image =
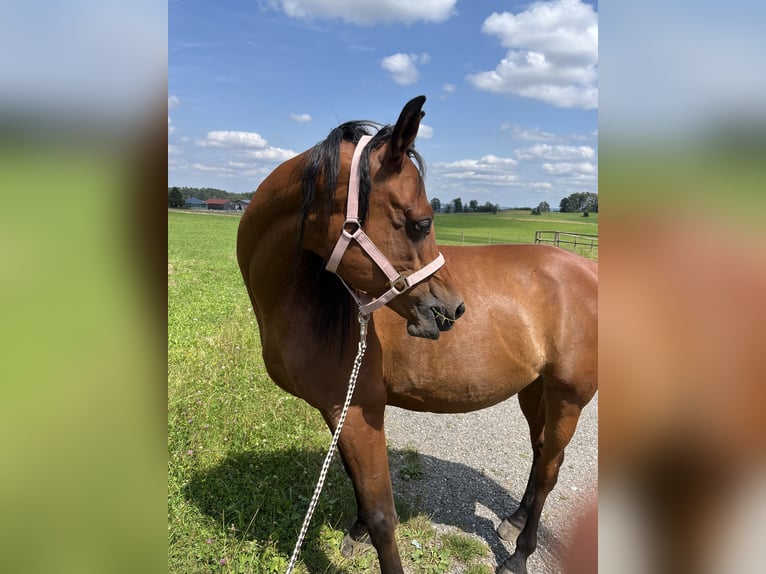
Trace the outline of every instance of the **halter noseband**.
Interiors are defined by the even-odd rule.
[[[353,289],[340,277],[341,281],[357,303],[362,314],[368,315],[437,271],[445,262],[443,255],[439,253],[438,257],[426,266],[408,276],[397,272],[388,260],[363,231],[358,216],[359,178],[359,161],[363,150],[373,137],[366,135],[361,137],[355,149],[352,160],[347,202],[346,218],[341,235],[334,248],[326,266],[327,270],[335,274],[343,256],[350,245],[351,240],[356,240],[359,245],[388,277],[390,288],[378,298],[374,299],[364,292]]]

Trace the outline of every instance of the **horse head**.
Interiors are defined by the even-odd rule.
[[[413,147],[423,115],[422,107],[426,97],[419,96],[405,105],[395,125],[382,128],[373,136],[350,137],[351,124],[346,124],[346,134],[340,144],[340,162],[337,181],[331,200],[331,212],[324,226],[306,227],[306,237],[319,255],[329,261],[328,268],[343,280],[357,299],[371,301],[369,308],[385,304],[407,320],[407,332],[413,336],[437,339],[442,331],[448,331],[465,310],[462,299],[453,286],[436,244],[433,228],[434,213],[426,195],[421,162]],[[351,181],[356,176],[357,160],[359,164],[358,202],[353,196],[354,185]],[[316,235],[320,228],[324,238]]]

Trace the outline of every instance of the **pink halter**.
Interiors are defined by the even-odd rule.
[[[353,289],[341,279],[344,285],[357,303],[362,314],[368,315],[437,271],[445,262],[444,258],[440,252],[438,257],[426,266],[407,276],[396,271],[388,260],[364,232],[361,227],[358,216],[359,176],[359,161],[363,150],[372,137],[367,135],[361,137],[355,149],[352,160],[347,203],[346,218],[341,235],[333,250],[326,267],[329,272],[336,273],[341,260],[349,246],[352,239],[357,241],[359,245],[373,260],[389,279],[390,289],[376,299],[371,298],[367,293]]]

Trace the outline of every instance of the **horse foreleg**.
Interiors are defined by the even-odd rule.
[[[514,513],[502,521],[497,530],[498,535],[503,539],[510,541],[524,528],[532,506],[534,495],[535,474],[538,460],[542,452],[544,426],[545,422],[545,406],[543,400],[542,378],[538,379],[517,394],[521,409],[528,423],[533,454],[533,459],[527,484],[522,498],[518,507]]]
[[[399,574],[403,572],[395,537],[397,519],[394,506],[386,443],[383,425],[383,405],[377,413],[354,405],[349,411],[339,442],[339,447],[345,468],[353,483],[358,509],[358,518],[344,541],[346,551],[355,542],[363,542],[367,533],[377,552],[382,574]]]
[[[345,535],[341,547],[341,554],[346,558],[351,558],[374,548],[371,543],[367,527],[357,514],[357,518]],[[347,475],[353,484],[353,477],[348,463],[342,451],[339,452],[341,460]],[[328,414],[322,413],[331,433],[334,434],[335,428],[335,424],[332,419]],[[357,512],[360,507],[359,499],[354,488],[356,500]]]
[[[533,494],[525,525],[516,540],[516,546],[513,555],[507,559],[498,571],[501,574],[527,574],[526,564],[529,556],[536,550],[539,521],[546,498],[557,482],[560,467],[564,458],[564,450],[574,433],[581,411],[582,405],[574,390],[570,387],[559,384],[553,385],[545,384],[544,396],[545,412],[545,420],[544,439],[540,456],[535,465],[534,474]]]

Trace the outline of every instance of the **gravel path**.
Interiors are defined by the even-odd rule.
[[[493,554],[489,561],[494,567],[511,555],[515,543],[502,541],[494,531],[501,520],[515,509],[526,485],[531,462],[531,450],[526,422],[514,397],[500,404],[474,413],[451,415],[412,412],[388,406],[386,413],[386,431],[392,455],[392,479],[396,498],[407,502],[417,510],[430,516],[438,531],[455,530],[474,535],[488,544]],[[537,550],[528,561],[531,574],[553,574],[561,571],[559,561],[569,541],[568,532],[585,504],[597,496],[598,414],[598,393],[583,412],[576,432],[568,448],[557,486],[548,497],[541,519]],[[396,470],[398,453],[411,448],[419,453],[423,472],[422,479],[404,480]]]

